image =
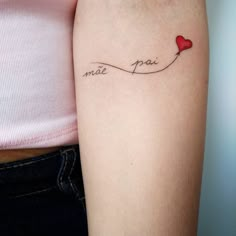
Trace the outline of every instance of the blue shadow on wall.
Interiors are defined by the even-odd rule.
[[[236,236],[236,0],[207,0],[208,20],[209,24],[210,42],[210,75],[208,105],[207,132],[206,138],[205,155],[202,183],[201,197],[199,215],[198,236]]]

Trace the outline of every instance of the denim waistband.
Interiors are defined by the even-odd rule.
[[[35,194],[47,191],[53,188],[56,188],[63,193],[68,194],[73,194],[80,198],[84,198],[84,191],[81,167],[80,158],[79,147],[78,143],[73,145],[59,147],[60,149],[49,153],[11,162],[0,164],[0,198],[13,198]]]

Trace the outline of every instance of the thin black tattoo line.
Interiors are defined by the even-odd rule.
[[[128,73],[135,74],[152,74],[161,72],[165,70],[169,67],[178,59],[179,55],[180,54],[176,54],[176,56],[174,60],[172,62],[162,69],[156,71],[150,72],[135,72],[127,70],[124,69],[110,64],[101,62],[92,62],[90,63],[96,64],[100,64],[108,66],[124,71]]]

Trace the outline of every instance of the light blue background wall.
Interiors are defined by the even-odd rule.
[[[206,145],[200,206],[199,219],[198,236],[236,236],[236,0],[207,0],[209,28],[210,34],[210,71],[209,94]]]

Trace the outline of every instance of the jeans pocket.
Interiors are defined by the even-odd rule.
[[[73,195],[76,199],[76,200],[80,201],[82,205],[85,212],[86,214],[86,206],[84,189],[82,171],[81,167],[79,150],[76,148],[70,148],[63,150],[61,153],[62,160],[61,167],[58,174],[57,179],[57,184],[60,191],[67,195]]]
[[[84,190],[83,186],[81,186],[81,182],[79,180],[79,182],[74,180],[72,181],[71,181],[73,185],[75,196],[76,200],[78,200],[82,205],[85,212],[86,214],[86,202]]]

